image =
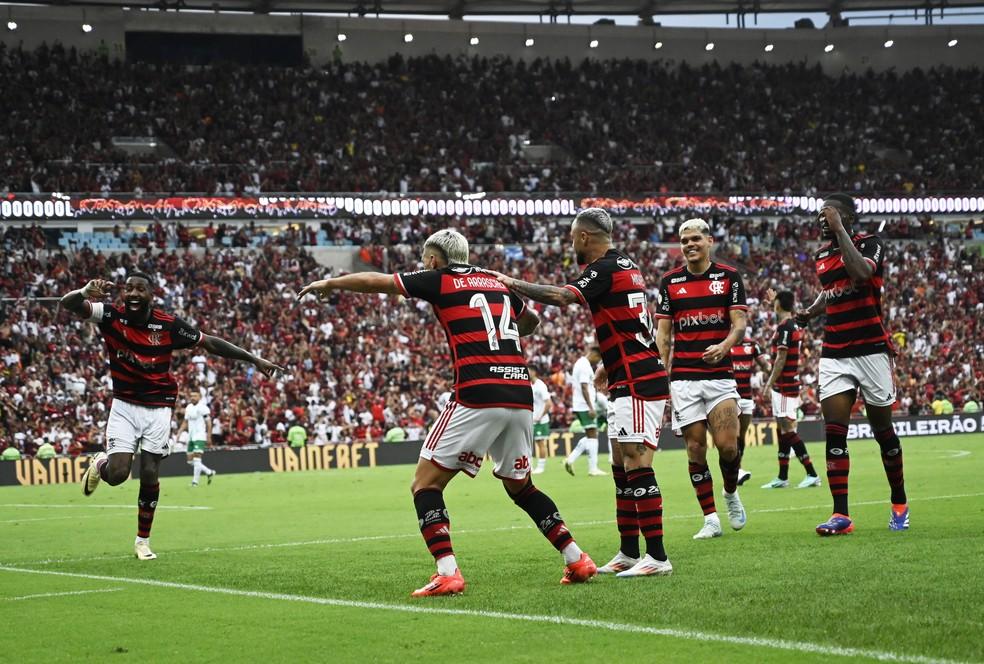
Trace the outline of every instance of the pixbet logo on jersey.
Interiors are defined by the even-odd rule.
[[[724,314],[719,312],[710,314],[699,312],[695,314],[686,314],[677,319],[681,328],[685,328],[693,326],[703,326],[721,324],[725,322]]]

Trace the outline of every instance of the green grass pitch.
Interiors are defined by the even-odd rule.
[[[164,478],[152,539],[159,560],[141,563],[132,557],[137,483],[101,487],[87,499],[77,486],[7,487],[0,489],[0,662],[400,662],[437,661],[460,662],[812,662],[875,659],[916,662],[984,660],[984,485],[984,435],[904,439],[905,471],[912,515],[910,532],[888,532],[887,485],[874,441],[852,441],[851,496],[856,529],[852,535],[821,540],[812,529],[830,513],[828,488],[759,490],[776,473],[775,448],[749,448],[744,465],[755,474],[741,492],[749,517],[747,528],[708,542],[690,539],[702,523],[682,451],[658,453],[654,466],[664,495],[666,543],[675,571],[672,577],[625,580],[603,577],[583,586],[561,586],[562,560],[486,470],[477,479],[455,478],[446,493],[456,554],[469,587],[461,597],[411,600],[408,592],[426,582],[434,567],[419,535],[409,493],[411,467],[219,476],[212,485],[191,489],[188,478]],[[554,498],[581,546],[601,565],[616,551],[612,480],[564,473],[560,459],[553,459],[536,484]],[[810,445],[812,457],[823,467],[823,445]],[[791,484],[803,478],[800,465],[791,461]]]

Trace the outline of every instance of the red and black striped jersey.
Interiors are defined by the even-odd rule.
[[[701,274],[693,274],[684,265],[664,273],[660,285],[657,318],[668,318],[673,320],[674,336],[671,364],[671,380],[713,380],[734,378],[730,353],[716,365],[709,365],[701,358],[707,348],[725,341],[731,330],[730,310],[747,310],[745,290],[741,276],[735,268],[712,261],[709,268]]]
[[[752,399],[751,376],[755,368],[756,359],[763,354],[758,343],[746,338],[744,341],[732,347],[731,354],[734,375],[739,395],[742,399]]]
[[[532,388],[525,358],[522,353],[517,321],[526,311],[525,302],[491,275],[473,266],[453,264],[441,269],[394,274],[394,279],[403,295],[424,299],[432,305],[449,343],[454,368],[454,401],[473,408],[515,408],[532,410],[533,402]]]
[[[612,399],[626,393],[642,400],[663,400],[668,398],[669,390],[666,373],[654,341],[652,320],[647,303],[645,282],[637,265],[629,257],[611,248],[606,254],[586,267],[580,276],[565,286],[577,295],[580,301],[590,309],[608,380],[608,386]]]
[[[826,315],[821,358],[841,358],[891,352],[889,337],[883,322],[881,303],[881,290],[883,283],[883,244],[877,236],[856,234],[852,239],[853,244],[874,270],[870,279],[862,285],[855,285],[846,270],[840,249],[829,243],[815,254],[817,274],[826,298]]]
[[[789,396],[799,396],[800,384],[798,371],[801,342],[803,334],[793,319],[789,318],[779,325],[771,342],[771,346],[773,357],[778,357],[778,351],[785,349],[787,353],[783,367],[774,385],[774,389],[781,394]]]
[[[170,372],[172,351],[199,345],[204,335],[195,327],[184,321],[154,308],[145,324],[131,322],[124,307],[93,302],[89,320],[98,324],[106,346],[113,386],[113,398],[147,407],[171,407],[175,404],[178,384]]]

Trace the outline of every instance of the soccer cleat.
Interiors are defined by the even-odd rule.
[[[588,470],[588,475],[591,476],[606,476],[609,474],[599,469]]]
[[[821,536],[830,536],[847,534],[853,532],[854,528],[853,521],[847,516],[842,514],[834,513],[826,522],[819,524],[816,528],[817,534]]]
[[[762,489],[766,489],[787,488],[789,484],[788,480],[784,480],[776,478],[768,483],[761,486]]]
[[[704,523],[702,527],[692,538],[698,540],[709,539],[717,537],[721,537],[723,533],[718,515],[714,513],[704,517]]]
[[[747,515],[737,491],[731,494],[725,491],[723,495],[727,508],[730,526],[735,530],[740,530],[746,525],[747,519]]]
[[[207,479],[207,483],[209,486],[212,482],[214,477],[217,473],[213,470],[212,472],[208,474]]]
[[[199,485],[198,482],[193,482],[195,481],[191,482],[191,487],[197,487]]]
[[[454,574],[450,576],[443,576],[435,573],[431,578],[429,583],[411,593],[411,597],[422,597],[435,596],[454,595],[462,593],[465,589],[466,585],[462,576],[460,570],[456,569]]]
[[[663,561],[657,560],[648,554],[641,559],[631,568],[616,574],[617,578],[630,578],[644,576],[664,576],[672,574],[673,569],[669,560]]]
[[[149,540],[137,538],[134,544],[134,552],[138,560],[153,560],[157,558],[157,555],[150,549]]]
[[[909,509],[907,504],[901,505],[897,505],[893,504],[891,510],[889,524],[889,530],[894,531],[909,530]]]
[[[542,474],[544,473],[544,469],[538,467],[531,471],[531,474],[536,475]]]
[[[619,551],[613,559],[603,566],[597,569],[597,574],[616,574],[632,568],[635,564],[639,562],[639,559],[630,557]]]
[[[564,466],[565,470],[572,476],[575,476],[575,472],[573,466],[570,461],[566,460],[565,459]]]
[[[801,488],[818,487],[822,485],[822,482],[819,476],[815,476],[807,475],[797,486],[796,488]]]
[[[742,485],[752,477],[752,472],[740,468],[739,470],[737,483],[740,487]]]
[[[587,553],[582,552],[578,561],[569,564],[565,566],[564,574],[560,582],[564,584],[581,583],[586,582],[598,573],[597,566]]]
[[[108,458],[106,452],[98,452],[91,460],[89,465],[83,475],[81,482],[82,484],[83,494],[87,496],[92,494],[98,486],[101,479],[98,471],[97,462],[102,460]]]

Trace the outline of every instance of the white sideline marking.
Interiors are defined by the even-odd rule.
[[[38,504],[0,503],[0,508],[56,508],[60,509],[67,508],[76,508],[125,509],[132,510],[136,506],[128,505],[98,504]],[[155,509],[168,510],[177,510],[194,511],[211,510],[215,508],[208,506],[191,506],[169,505],[161,505]]]
[[[222,547],[209,547],[194,549],[163,550],[167,555],[184,554],[196,554],[307,546],[356,543],[360,542],[420,538],[420,532],[405,534],[394,534],[311,540],[290,542],[250,544]],[[18,561],[18,564],[40,565],[120,559],[133,557],[128,554],[73,558],[49,559],[34,561]],[[530,529],[535,527],[531,524],[518,525],[481,529],[461,529],[452,531],[453,535],[470,534],[479,534]],[[778,513],[829,508],[829,502],[822,505],[799,506],[753,510],[747,510],[751,514]],[[916,502],[922,502],[984,496],[984,491],[975,493],[919,497]],[[612,524],[614,519],[571,522],[572,528]],[[887,504],[884,500],[852,502],[852,506],[861,506]],[[696,519],[697,515],[687,515],[664,516],[664,520]]]
[[[20,519],[0,520],[0,523],[18,523],[42,521],[61,520],[79,520],[86,519],[103,518],[102,515],[90,515],[88,516],[74,516],[52,517],[35,518],[25,519]]]
[[[951,458],[949,459],[962,458],[971,455],[972,453],[971,451],[963,450],[943,450],[951,454],[944,455],[937,458]]]
[[[15,601],[40,598],[67,596],[97,593],[102,593],[120,591],[124,589],[120,588],[112,588],[110,589],[99,589],[76,591],[37,594],[15,597],[5,598],[1,598],[10,601]]]
[[[475,617],[594,628],[618,632],[638,633],[704,642],[714,642],[851,658],[863,657],[883,661],[919,664],[955,664],[954,660],[947,660],[918,655],[909,655],[890,652],[760,637],[746,637],[681,629],[663,628],[561,616],[511,613],[492,611],[444,608],[407,604],[390,604],[257,591],[251,591],[148,579],[106,576],[0,566],[0,571],[59,576],[145,585],[157,587],[262,599],[297,602],[348,608],[427,614]]]

